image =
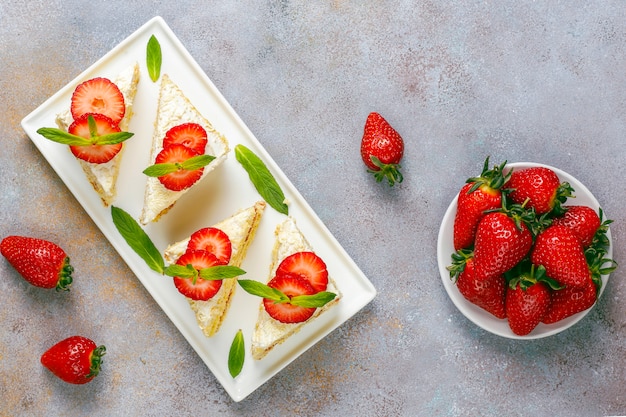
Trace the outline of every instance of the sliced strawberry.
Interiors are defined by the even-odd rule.
[[[205,280],[198,276],[195,280],[191,278],[174,277],[174,283],[179,292],[185,296],[194,300],[201,300],[205,301],[213,297],[219,290],[222,284],[222,280]],[[177,260],[176,264],[184,266],[191,264],[197,270],[214,266],[221,265],[220,261],[212,254],[203,250],[196,250],[192,251],[188,251]]]
[[[89,128],[88,117],[92,116],[96,124],[96,131],[98,136],[120,132],[119,125],[107,116],[96,113],[87,113],[75,119],[68,129],[68,133],[88,139],[92,138]],[[119,153],[124,143],[118,143],[107,145],[88,145],[82,146],[70,145],[70,149],[74,156],[85,161],[92,163],[99,164],[108,162]]]
[[[166,147],[172,144],[182,144],[194,150],[200,154],[204,154],[208,140],[206,130],[201,125],[194,123],[186,123],[172,127],[167,131],[163,141],[163,147]]]
[[[195,170],[186,170],[181,167],[176,171],[165,175],[158,178],[165,188],[174,191],[180,191],[190,187],[201,178],[204,169],[202,168]],[[157,156],[155,162],[156,164],[181,163],[199,154],[190,148],[180,144],[174,144],[162,149]]]
[[[287,273],[296,274],[309,282],[316,292],[325,291],[328,283],[328,274],[326,265],[322,259],[313,252],[304,251],[295,253],[285,258],[279,265],[277,269],[276,275],[281,275]]]
[[[279,303],[264,297],[263,304],[266,311],[272,318],[283,323],[296,323],[303,322],[310,318],[314,313],[317,308],[312,308],[297,306],[287,303]],[[289,297],[304,295],[311,295],[316,293],[313,287],[306,280],[299,277],[298,275],[286,273],[275,277],[266,285],[279,290]]]
[[[222,264],[227,265],[230,261],[232,250],[232,244],[227,234],[218,228],[213,227],[209,227],[198,230],[192,234],[187,246],[187,250],[205,250],[215,255]]]
[[[123,95],[117,86],[112,82],[105,78],[98,77],[86,81],[78,85],[74,91],[71,100],[71,105],[70,110],[73,118],[76,119],[84,114],[91,113],[97,113],[105,115],[117,123],[121,121],[125,113],[125,104]]]

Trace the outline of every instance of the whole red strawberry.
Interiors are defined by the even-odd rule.
[[[602,275],[608,275],[616,269],[617,265],[612,259],[606,258],[604,248],[598,248],[590,247],[585,252],[585,256],[591,272],[591,276],[582,287],[566,287],[562,289],[553,291],[551,298],[551,307],[542,320],[546,324],[554,323],[590,308],[596,303],[597,297],[602,286]]]
[[[453,238],[455,250],[471,247],[473,245],[477,227],[480,220],[484,215],[485,211],[500,208],[502,204],[502,197],[501,188],[508,178],[503,173],[503,169],[506,164],[506,161],[499,166],[489,169],[489,158],[486,158],[480,177],[469,178],[459,192],[457,199],[457,209],[454,222]]]
[[[551,298],[551,306],[546,315],[542,318],[542,322],[548,324],[554,323],[577,313],[585,310],[593,306],[597,298],[596,286],[590,278],[583,287],[568,287],[558,290],[552,291]]]
[[[585,286],[591,275],[581,242],[571,229],[565,226],[556,224],[552,225],[547,228],[537,236],[533,250],[531,254],[531,262],[536,265],[542,265],[546,270],[546,274],[551,278],[557,281],[564,286],[581,288]]]
[[[491,212],[484,216],[479,223],[476,234],[474,253],[475,273],[478,279],[500,275],[508,271],[520,262],[530,251],[532,244],[532,236],[526,224],[518,218],[516,214],[508,214],[504,212]]]
[[[55,288],[59,290],[69,290],[72,280],[71,274],[74,270],[67,255],[63,249],[53,242],[37,238],[18,236],[7,236],[0,243],[0,252],[27,282],[41,288]]]
[[[402,138],[394,128],[378,113],[374,112],[369,114],[365,124],[363,137],[361,143],[361,156],[363,161],[368,168],[368,172],[373,173],[378,183],[386,178],[390,186],[403,181],[403,177],[400,171],[400,162],[403,156],[404,150],[404,142]]]
[[[523,336],[529,334],[541,321],[549,309],[551,300],[550,289],[542,282],[538,281],[526,286],[525,286],[518,281],[511,284],[507,291],[505,299],[505,305],[506,313],[511,330],[517,335]]]
[[[41,357],[41,363],[55,375],[64,381],[73,384],[84,384],[90,381],[98,375],[102,361],[102,357],[106,351],[105,346],[98,346],[91,340],[82,336],[71,336],[57,343],[48,349]]]
[[[596,233],[601,225],[601,220],[597,212],[590,207],[574,205],[575,206],[562,206],[566,210],[563,215],[554,219],[552,224],[559,224],[570,228],[579,238],[584,248],[590,246]]]
[[[573,190],[569,183],[565,182],[561,183],[560,179],[554,171],[545,167],[532,167],[519,170],[517,170],[512,173],[505,188],[510,189],[509,197],[515,204],[524,204],[528,208],[534,208],[535,212],[539,215],[552,212],[556,215],[562,214],[563,211],[561,205],[564,202],[572,195]]]
[[[474,267],[473,252],[466,250],[461,250],[452,255],[453,264],[447,268],[450,271],[451,279],[456,280],[456,284],[459,291],[465,299],[490,313],[496,317],[502,319],[506,318],[505,307],[505,303],[506,283],[503,275],[497,275],[480,279],[475,276]]]

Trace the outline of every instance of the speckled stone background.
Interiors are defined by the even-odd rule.
[[[128,2],[28,1],[3,0],[0,7],[0,234],[34,235],[63,243],[78,271],[71,294],[42,291],[23,282],[6,262],[0,262],[0,416],[146,415],[303,416],[601,416],[626,414],[626,287],[623,268],[612,275],[604,296],[585,319],[564,333],[537,341],[515,341],[489,334],[468,321],[450,301],[442,285],[436,262],[436,238],[442,215],[466,177],[479,173],[487,154],[495,161],[534,161],[556,166],[574,175],[591,189],[612,220],[615,260],[624,259],[626,188],[624,180],[626,101],[626,8],[622,1],[368,1],[337,0]],[[89,218],[19,126],[23,117],[156,14],[162,17],[380,292],[376,300],[241,403],[234,403]],[[372,180],[359,159],[359,144],[365,119],[370,110],[382,113],[405,138],[404,183],[391,189]],[[39,364],[39,355],[52,343],[74,332],[109,345],[101,376],[86,386],[71,386],[56,379]]]

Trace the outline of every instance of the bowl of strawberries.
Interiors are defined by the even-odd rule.
[[[483,329],[500,336],[515,339],[535,339],[554,335],[576,324],[590,311],[604,291],[610,274],[617,266],[612,257],[611,220],[606,219],[597,199],[580,181],[562,170],[543,164],[522,162],[490,166],[488,157],[479,176],[468,178],[446,211],[439,231],[437,251],[439,269],[444,286],[452,302],[468,319]]]

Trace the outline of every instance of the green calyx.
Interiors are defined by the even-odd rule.
[[[610,258],[606,257],[610,242],[607,235],[608,229],[613,220],[603,220],[603,210],[600,208],[598,213],[601,223],[593,238],[592,243],[585,250],[584,254],[591,273],[592,278],[598,294],[602,286],[602,276],[612,273],[618,266],[617,262]]]
[[[534,265],[527,258],[506,274],[507,283],[511,289],[515,289],[518,285],[524,291],[538,283],[542,283],[554,290],[558,290],[563,288],[563,286],[553,279],[547,276],[545,268],[543,265]]]
[[[604,215],[601,208],[597,211],[601,222],[600,226],[594,235],[590,246],[598,250],[602,249],[606,251],[610,244],[607,234],[610,225],[613,221],[608,219],[604,221]]]
[[[74,270],[73,266],[70,263],[69,257],[65,257],[61,268],[58,276],[59,278],[56,285],[56,291],[69,291],[72,283],[73,279],[71,275]]]
[[[500,208],[485,211],[485,213],[494,212],[499,212],[505,214],[513,220],[518,230],[522,230],[524,224],[528,229],[533,237],[537,236],[540,232],[551,224],[551,220],[547,215],[537,216],[534,208],[527,208],[526,205],[529,200],[527,200],[521,204],[510,204],[507,198],[506,193],[502,193],[502,203]]]
[[[512,173],[512,170],[505,174],[504,171],[507,161],[495,166],[491,170],[489,167],[489,155],[485,160],[481,174],[477,177],[471,177],[466,180],[466,183],[471,183],[474,185],[467,191],[470,193],[483,186],[486,186],[492,189],[497,190],[501,189],[503,186],[509,179]]]
[[[566,211],[566,209],[563,205],[569,197],[573,196],[574,190],[572,186],[567,182],[562,182],[555,192],[555,195],[553,199],[553,207],[550,211],[551,216],[559,216],[563,215]]]
[[[446,267],[450,274],[450,278],[453,282],[457,281],[459,276],[464,270],[469,259],[473,258],[474,254],[472,250],[468,249],[460,249],[451,255],[452,260],[452,264]]]
[[[99,373],[102,362],[102,357],[106,352],[106,346],[102,345],[94,349],[95,350],[91,353],[90,360],[90,373],[85,377],[89,378],[96,377]]]
[[[373,174],[377,182],[382,182],[385,178],[391,187],[396,183],[401,183],[403,180],[403,176],[400,171],[401,166],[398,164],[386,164],[382,162],[375,156],[370,156],[371,161],[375,166],[379,168],[378,170],[368,169],[367,171]]]

